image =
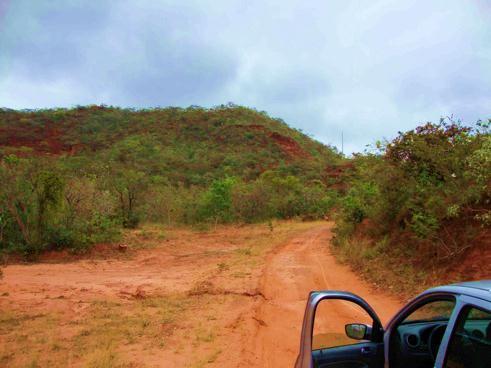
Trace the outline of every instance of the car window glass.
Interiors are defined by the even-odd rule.
[[[491,313],[475,307],[468,307],[463,309],[459,318],[455,329],[451,336],[449,346],[447,350],[445,368],[487,368],[491,367]]]
[[[426,304],[422,306],[414,311],[403,320],[401,324],[416,323],[422,322],[439,321],[448,321],[453,310],[455,305],[455,300],[438,300]]]
[[[320,302],[316,310],[312,340],[312,350],[315,350],[355,344],[368,340],[361,340],[353,339],[347,336],[345,328],[347,324],[364,324],[371,327],[373,323],[372,319],[364,309],[358,305],[350,301],[326,299]]]

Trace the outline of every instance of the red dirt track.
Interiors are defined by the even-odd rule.
[[[132,256],[103,260],[81,260],[69,263],[21,265],[13,265],[3,268],[4,278],[0,282],[0,311],[8,311],[18,316],[30,315],[55,314],[58,321],[51,332],[61,341],[58,353],[71,366],[86,366],[85,355],[72,354],[75,339],[90,310],[94,301],[107,300],[117,302],[118,308],[141,308],[141,302],[178,294],[183,305],[172,324],[172,330],[165,331],[165,345],[145,344],[146,335],[142,333],[137,343],[116,343],[114,347],[122,367],[292,367],[298,351],[301,324],[307,295],[312,290],[328,289],[347,290],[362,296],[371,304],[385,323],[401,307],[399,301],[372,289],[368,284],[362,281],[346,266],[338,264],[330,253],[331,223],[322,222],[301,224],[268,248],[263,252],[244,247],[244,242],[255,236],[269,237],[267,228],[221,228],[209,234],[193,234],[185,231],[155,248],[138,250]],[[2,360],[0,347],[0,365],[9,367],[26,366],[24,357],[12,353]],[[19,331],[0,332],[0,346],[16,341]],[[40,345],[37,357],[43,367],[49,361]],[[349,308],[334,313],[351,314]],[[32,343],[28,336],[25,344]]]

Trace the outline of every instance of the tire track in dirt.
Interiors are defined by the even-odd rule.
[[[293,367],[298,351],[301,326],[307,295],[312,290],[330,289],[350,291],[361,296],[368,301],[377,312],[384,324],[401,308],[401,303],[394,298],[374,290],[365,282],[355,275],[349,267],[337,263],[329,249],[329,243],[331,239],[331,224],[326,224],[308,231],[291,240],[269,255],[260,283],[259,291],[265,296],[265,300],[260,301],[255,310],[253,319],[260,322],[256,324],[255,332],[251,337],[251,341],[247,344],[250,350],[245,353],[244,366],[269,367]],[[343,303],[343,310],[333,311],[337,315],[356,315],[357,312],[350,303]]]

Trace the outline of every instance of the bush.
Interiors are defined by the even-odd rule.
[[[214,181],[208,190],[202,196],[198,210],[198,217],[200,220],[218,222],[229,222],[233,220],[232,203],[232,192],[233,188],[236,183],[236,179],[231,177],[227,177],[223,179]]]
[[[337,232],[338,236],[347,239],[355,234],[357,229],[366,218],[376,231],[364,232],[375,241],[385,237],[394,242],[392,249],[403,246],[411,246],[419,251],[412,253],[426,262],[430,262],[457,256],[461,252],[457,248],[466,249],[475,233],[469,230],[480,218],[484,219],[489,212],[490,158],[490,135],[485,131],[465,127],[453,122],[442,121],[438,124],[427,124],[405,133],[401,133],[392,142],[388,142],[378,154],[357,155],[353,160],[354,168],[349,183],[349,189],[341,202],[341,214]],[[456,229],[450,224],[457,221],[465,228]],[[455,246],[455,239],[459,239],[459,247]],[[404,242],[396,241],[404,237]]]
[[[271,204],[271,193],[261,180],[249,182],[250,183],[238,182],[234,187],[232,193],[232,209],[235,219],[245,222],[253,222],[266,220],[272,218],[274,215],[274,210]]]
[[[365,217],[366,217],[372,212],[371,207],[378,198],[377,192],[378,190],[377,186],[371,182],[356,182],[350,189],[345,197],[343,198],[342,203],[343,213],[347,221],[354,223],[361,223]]]
[[[0,197],[2,210],[0,212],[0,250],[6,252],[14,251],[23,253],[27,255],[34,255],[46,249],[85,248],[96,242],[113,239],[117,236],[118,228],[113,220],[114,214],[114,205],[107,193],[98,189],[93,181],[89,179],[64,176],[60,168],[51,162],[35,161],[13,157],[5,157],[0,164],[0,174],[4,183],[4,187]]]

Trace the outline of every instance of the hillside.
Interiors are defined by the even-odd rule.
[[[136,227],[140,222],[183,223],[253,222],[277,218],[307,217],[319,218],[325,215],[334,204],[338,179],[333,169],[343,158],[334,150],[291,128],[281,120],[270,118],[266,113],[234,105],[228,105],[210,109],[196,107],[135,110],[98,106],[28,111],[0,110],[0,177],[4,186],[0,194],[1,207],[0,212],[0,250],[21,250],[30,254],[44,249],[67,248],[83,249],[92,243],[114,240],[122,227]]]
[[[325,168],[339,161],[339,155],[332,149],[291,128],[281,120],[271,118],[265,113],[242,107],[229,105],[211,109],[197,107],[136,110],[99,106],[80,107],[72,109],[59,109],[30,111],[0,110],[0,154],[16,153],[25,156],[99,156],[119,143],[134,140],[157,146],[161,150],[159,167],[173,183],[196,184],[208,184],[215,178],[220,178],[225,174],[236,175],[249,179],[257,178],[264,170],[280,168],[286,172],[304,175],[313,179],[326,179]]]

